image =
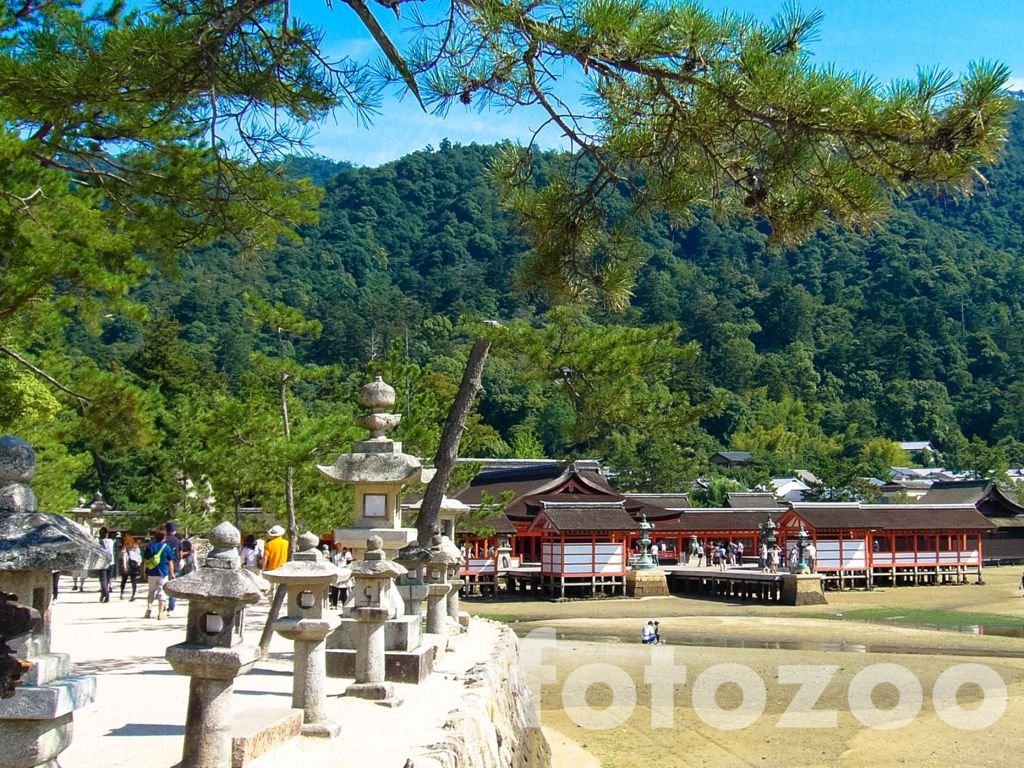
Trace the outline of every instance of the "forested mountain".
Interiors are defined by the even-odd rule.
[[[1018,109],[1004,161],[968,201],[938,197],[901,200],[883,227],[871,235],[824,231],[799,248],[770,248],[763,226],[702,216],[689,227],[658,219],[636,223],[641,267],[630,307],[620,314],[597,308],[553,311],[543,291],[521,291],[515,271],[530,245],[500,204],[488,170],[499,147],[441,144],[377,168],[360,168],[314,159],[295,160],[290,170],[325,184],[319,222],[257,259],[243,258],[227,243],[185,255],[176,280],[150,279],[134,295],[148,309],[149,319],[112,318],[98,337],[70,326],[65,343],[145,392],[156,415],[144,438],[96,447],[80,435],[60,438],[92,453],[95,466],[79,475],[80,489],[99,483],[125,504],[157,504],[142,491],[141,466],[209,471],[212,460],[195,446],[211,447],[214,432],[234,417],[216,410],[263,402],[262,432],[276,431],[274,401],[281,370],[292,370],[298,420],[308,420],[306,444],[290,454],[307,464],[347,445],[355,388],[373,370],[395,383],[408,415],[399,436],[411,450],[430,456],[458,378],[467,340],[458,327],[459,318],[499,319],[510,331],[489,362],[478,417],[471,426],[463,452],[479,454],[598,455],[620,473],[620,484],[646,490],[677,491],[706,469],[706,456],[722,447],[754,451],[761,474],[809,467],[839,486],[895,459],[885,440],[930,439],[952,465],[986,471],[1024,459],[1024,114]],[[318,333],[274,333],[266,317],[257,323],[247,294],[294,308],[321,325]],[[534,168],[538,184],[560,158],[547,154]],[[255,480],[232,491],[236,498],[261,493]],[[223,448],[219,459],[231,467],[232,450]]]
[[[1024,153],[1024,116],[1018,113],[1005,161],[987,174],[990,183],[968,200],[921,198],[901,202],[882,229],[868,237],[846,232],[823,233],[797,249],[772,249],[757,224],[702,219],[686,229],[659,220],[643,224],[643,261],[630,310],[620,316],[592,312],[599,322],[632,325],[679,324],[679,342],[696,341],[702,350],[689,384],[691,399],[724,393],[725,409],[703,424],[718,445],[761,448],[767,432],[782,425],[799,431],[792,409],[829,436],[855,429],[862,437],[878,435],[896,439],[931,439],[949,449],[963,436],[992,443],[1024,436]],[[343,167],[328,181],[319,224],[303,231],[301,243],[286,243],[257,268],[237,265],[231,253],[199,253],[177,287],[160,283],[160,291],[180,291],[173,312],[188,339],[213,344],[220,368],[236,371],[244,362],[230,355],[253,344],[240,330],[230,297],[247,290],[264,293],[322,321],[324,333],[300,351],[300,359],[317,364],[363,362],[386,353],[391,341],[412,337],[418,363],[428,363],[431,353],[422,323],[433,316],[543,319],[543,297],[517,291],[515,267],[529,246],[500,208],[487,172],[495,147],[444,145],[378,168]]]

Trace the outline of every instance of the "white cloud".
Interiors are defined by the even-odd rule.
[[[1010,91],[1024,91],[1024,77],[1010,77],[1005,88]]]

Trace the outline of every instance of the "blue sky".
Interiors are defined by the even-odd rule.
[[[996,60],[1009,66],[1014,75],[1013,87],[1024,87],[1024,4],[1017,0],[997,3],[978,0],[822,0],[816,3],[800,3],[800,7],[821,9],[825,15],[816,40],[810,47],[817,64],[835,63],[840,69],[870,74],[882,81],[915,76],[918,68],[939,66],[960,74],[972,60]],[[370,128],[359,125],[352,114],[341,110],[319,128],[310,145],[316,154],[361,165],[378,165],[430,145],[437,146],[444,137],[456,143],[491,143],[506,139],[528,141],[542,118],[528,111],[480,113],[473,109],[454,108],[445,118],[423,113],[410,98],[401,99],[396,91],[386,97]],[[348,55],[360,61],[377,58],[377,48],[351,10],[340,0],[330,10],[323,0],[293,2],[293,14],[325,28],[325,45],[333,55]],[[708,0],[704,5],[712,11],[727,10],[769,20],[784,7],[784,0]],[[396,40],[410,21],[396,21],[390,13],[373,4],[375,13]],[[558,145],[559,135],[550,132],[541,137],[541,144]]]

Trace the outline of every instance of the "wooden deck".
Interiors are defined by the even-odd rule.
[[[722,571],[717,567],[668,566],[661,569],[665,572],[670,592],[677,593],[734,599],[769,601],[780,601],[784,573],[765,573],[755,567],[733,567]]]

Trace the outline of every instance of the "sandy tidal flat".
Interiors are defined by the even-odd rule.
[[[702,765],[727,766],[1020,766],[1024,746],[1024,640],[810,617],[873,607],[935,608],[1022,617],[1024,601],[1017,589],[1021,569],[987,570],[984,585],[908,588],[829,594],[830,606],[815,611],[686,599],[580,601],[571,603],[516,602],[488,606],[496,613],[524,617],[515,627],[523,639],[523,658],[540,694],[540,721],[549,732],[582,747],[598,765],[609,767]],[[668,645],[642,646],[638,641],[640,627],[647,618],[658,618]]]

